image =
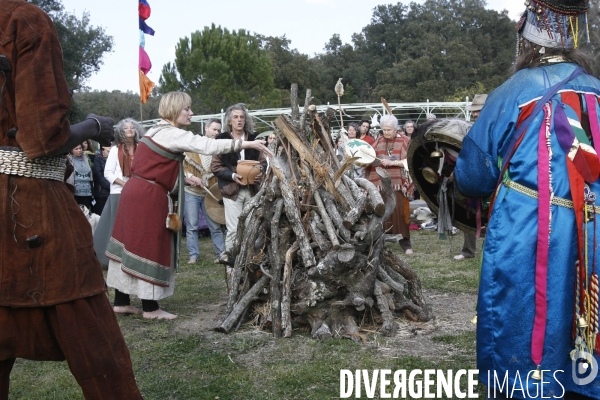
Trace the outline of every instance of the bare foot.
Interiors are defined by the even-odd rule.
[[[158,310],[151,312],[143,312],[143,318],[150,319],[162,319],[171,320],[177,318],[177,315],[169,313],[163,310],[159,309]]]
[[[139,309],[130,305],[126,306],[114,306],[113,309],[116,314],[135,315],[142,314],[142,310]]]

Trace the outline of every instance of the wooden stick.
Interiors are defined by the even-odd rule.
[[[341,246],[337,238],[333,224],[327,212],[324,204],[318,191],[313,192],[313,196],[323,223],[325,225],[328,236],[332,244],[334,249],[337,249]]]
[[[292,334],[291,313],[291,309],[290,305],[291,301],[291,277],[293,257],[300,248],[297,240],[288,250],[285,256],[285,260],[283,278],[283,288],[281,308],[283,337],[288,339]]]
[[[312,166],[319,164],[318,160],[314,157],[312,149],[307,148],[290,125],[289,121],[281,114],[274,122],[275,124],[285,136],[289,142],[298,152],[302,154],[303,158]],[[342,197],[342,196],[336,188],[333,181],[329,175],[323,176],[326,190],[335,197],[337,201],[343,205],[347,209],[349,208],[348,201]]]
[[[294,192],[287,182],[283,173],[283,172],[273,165],[273,171],[277,176],[280,182],[280,186],[284,203],[286,214],[293,228],[300,246],[303,261],[306,267],[310,267],[316,264],[316,260],[309,241],[308,236],[301,222],[301,216],[295,198]]]
[[[216,331],[226,333],[230,331],[247,308],[252,303],[258,299],[258,295],[271,279],[267,276],[263,275],[248,291],[240,301],[235,306],[224,321],[220,325],[215,328]]]

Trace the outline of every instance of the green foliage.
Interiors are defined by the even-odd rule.
[[[116,123],[125,118],[133,118],[140,121],[140,102],[139,95],[130,91],[124,92],[116,90],[112,91],[84,91],[78,92],[73,95],[73,100],[74,110],[69,120],[76,121],[81,121],[90,113],[106,116],[113,118]],[[160,98],[154,95],[149,98],[147,103],[143,105],[143,120],[159,118],[158,109]]]
[[[198,113],[213,113],[232,104],[242,102],[248,104],[249,109],[279,106],[279,93],[275,88],[271,60],[264,49],[262,49],[260,40],[243,30],[231,31],[214,25],[205,27],[203,31],[197,31],[179,41],[176,47],[175,66],[167,64],[159,81],[161,85],[160,91],[163,93],[177,88],[187,92],[192,96],[194,110]],[[175,82],[179,82],[179,88]]]
[[[84,88],[85,81],[94,73],[98,71],[103,63],[104,54],[112,51],[113,43],[113,38],[105,33],[104,28],[90,25],[89,13],[83,13],[81,20],[73,14],[66,12],[59,0],[32,0],[32,3],[37,5],[49,14],[56,28],[63,52],[64,66],[64,72],[69,89],[73,92]]]
[[[485,2],[480,0],[429,0],[422,4],[412,3],[405,5],[401,3],[376,6],[370,24],[352,37],[352,44],[343,44],[338,35],[334,35],[325,46],[325,53],[318,57],[322,72],[321,84],[332,88],[338,78],[342,77],[346,87],[353,87],[353,97],[344,95],[344,102],[378,101],[382,96],[389,101],[412,102],[429,100],[438,101],[453,97],[460,88],[470,88],[479,82],[487,93],[507,79],[513,57],[514,45],[514,22],[509,19],[507,14],[485,9]],[[328,92],[328,101],[334,101],[335,94]]]
[[[267,37],[257,34],[257,38],[262,42],[261,47],[266,51],[270,58],[273,66],[275,88],[279,90],[280,94],[280,107],[290,106],[290,88],[292,83],[298,83],[298,90],[299,100],[301,104],[303,100],[306,89],[311,89],[313,97],[318,98],[320,89],[319,76],[315,63],[307,55],[299,53],[297,49],[290,50],[290,45],[291,41],[284,36],[280,37]]]

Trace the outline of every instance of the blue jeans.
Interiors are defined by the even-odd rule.
[[[199,213],[201,209],[204,216],[211,235],[214,249],[216,255],[219,256],[224,249],[224,236],[220,224],[216,223],[207,215],[203,196],[197,196],[187,192],[185,192],[185,198],[184,215],[186,226],[187,247],[190,259],[193,257],[198,258],[199,254],[198,241],[198,227]]]

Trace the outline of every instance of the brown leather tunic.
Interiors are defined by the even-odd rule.
[[[101,293],[105,287],[100,265],[94,253],[90,226],[64,183],[58,181],[12,176],[0,173],[0,306],[21,307],[33,307],[53,305]],[[12,66],[12,71],[6,73],[7,78],[5,92],[1,100],[6,111],[0,106],[0,146],[19,146],[31,160],[49,154],[62,146],[70,135],[70,125],[65,117],[71,106],[71,102],[62,67],[62,53],[55,29],[49,17],[24,0],[0,0],[0,54],[7,56]],[[42,240],[41,246],[29,250],[24,240],[37,234]],[[17,138],[8,138],[7,131],[18,126]],[[0,86],[4,83],[0,75]]]

